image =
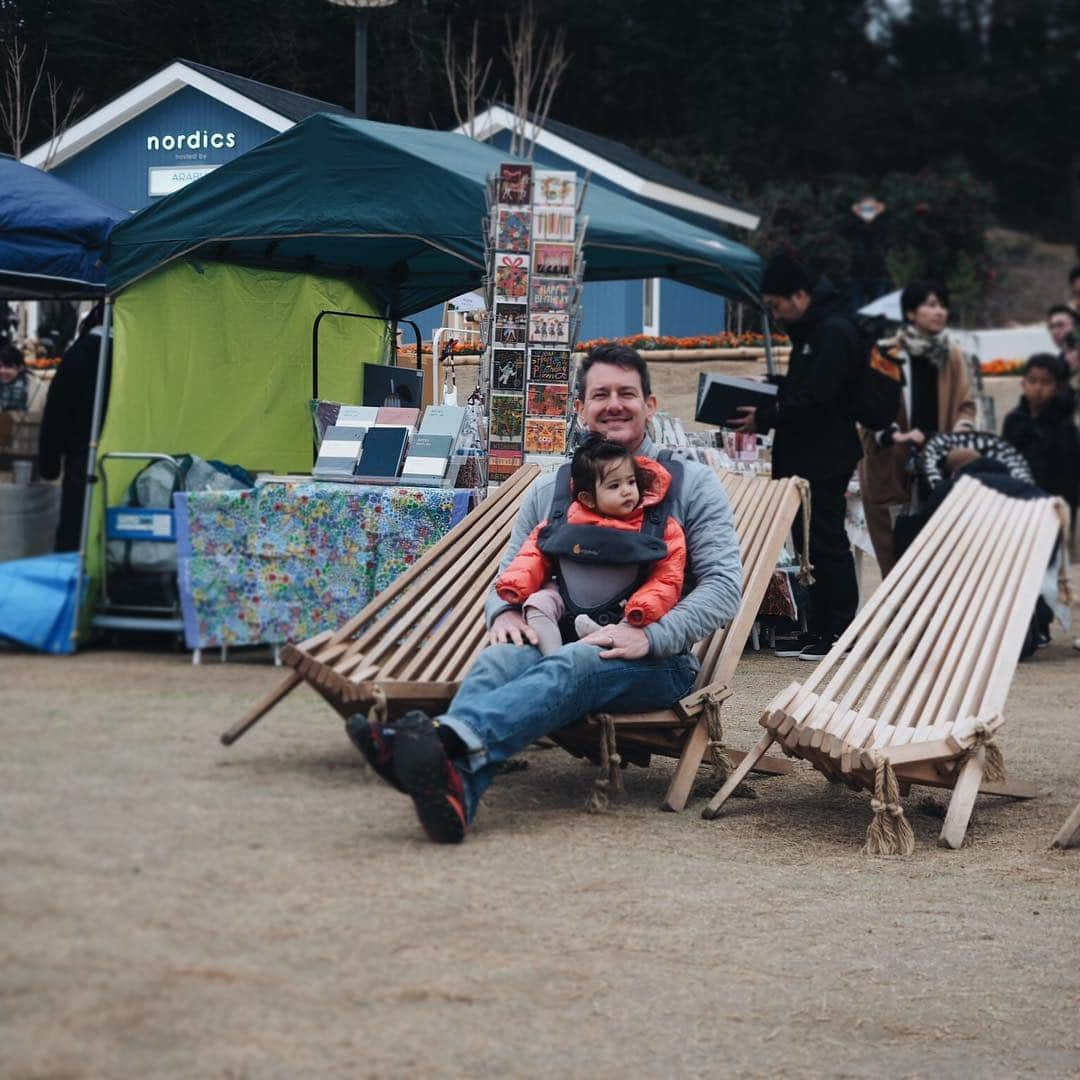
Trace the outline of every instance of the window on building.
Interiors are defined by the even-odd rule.
[[[660,279],[648,279],[643,281],[642,328],[642,334],[658,335],[660,331]]]

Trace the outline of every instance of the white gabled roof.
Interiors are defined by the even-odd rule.
[[[180,61],[176,61],[132,88],[69,128],[60,139],[50,164],[56,166],[137,116],[186,87],[192,87],[278,132],[288,129],[296,122]],[[23,163],[39,168],[44,165],[51,142],[47,141],[22,157]]]
[[[530,141],[598,176],[603,177],[636,197],[679,208],[684,211],[749,230],[757,229],[761,216],[751,209],[732,204],[717,194],[664,167],[659,166],[627,147],[558,122],[550,121],[541,129],[530,123],[526,128],[526,136]],[[475,139],[486,141],[502,130],[512,130],[514,122],[512,110],[497,103],[478,115],[474,123]],[[454,129],[457,133],[468,134],[463,125]]]

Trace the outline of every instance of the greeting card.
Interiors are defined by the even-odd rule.
[[[529,382],[546,383],[568,383],[570,372],[570,354],[568,350],[529,348]]]
[[[530,246],[531,224],[531,215],[527,208],[520,210],[499,210],[497,216],[496,247],[502,250],[519,253],[528,251]]]
[[[576,174],[571,171],[536,170],[533,186],[533,202],[538,207],[549,207],[556,206],[574,208],[576,201]]]
[[[515,390],[520,391],[524,388],[525,366],[525,348],[514,349],[510,348],[497,348],[493,350],[492,373],[492,385],[494,390],[499,391]]]
[[[505,163],[500,166],[497,191],[499,205],[527,205],[530,201],[532,181],[532,166],[512,163]]]
[[[569,390],[566,385],[541,385],[530,385],[527,392],[526,407],[526,416],[556,417],[565,418],[568,410]]]
[[[492,441],[519,443],[522,436],[522,427],[524,416],[524,398],[522,394],[493,393],[491,397],[490,428],[490,437]]]
[[[554,311],[565,311],[572,306],[575,298],[576,288],[573,282],[563,279],[556,279],[533,277],[530,283],[530,307],[533,312]]]
[[[527,419],[525,423],[525,435],[524,448],[526,453],[549,454],[561,454],[565,452],[566,442],[566,429],[567,425],[565,420],[549,420]]]
[[[550,243],[545,242],[535,244],[533,252],[533,273],[540,275],[544,275],[568,277],[573,275],[575,259],[575,248],[573,244]]]
[[[511,300],[526,301],[528,293],[528,255],[509,253],[497,253],[495,257],[495,300]]]
[[[542,312],[529,314],[529,341],[533,343],[548,344],[546,343],[569,345],[570,317],[566,312]]]

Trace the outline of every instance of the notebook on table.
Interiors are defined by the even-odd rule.
[[[369,429],[364,439],[362,452],[355,468],[355,475],[361,479],[367,478],[384,481],[397,478],[400,474],[410,431],[407,427],[392,426],[384,427],[377,426]]]
[[[340,477],[353,475],[358,460],[361,454],[367,429],[362,427],[340,426],[331,426],[325,431],[313,470],[313,475],[317,477]]]
[[[428,484],[439,483],[446,477],[454,447],[455,440],[448,435],[431,435],[420,433],[413,438],[404,464],[401,480],[407,483]]]

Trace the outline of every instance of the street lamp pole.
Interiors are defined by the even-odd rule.
[[[361,118],[367,118],[367,47],[369,12],[373,8],[382,8],[393,6],[397,0],[327,0],[336,6],[353,9],[354,18],[354,113]]]

